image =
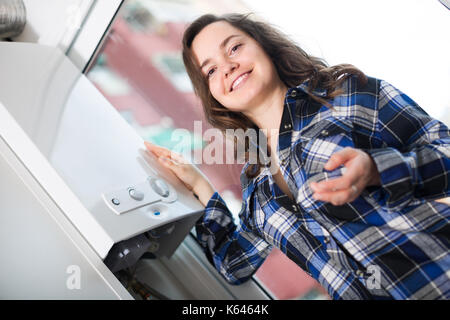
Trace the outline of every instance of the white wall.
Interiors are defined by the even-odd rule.
[[[65,52],[73,40],[82,22],[95,0],[23,0],[26,8],[27,16],[27,22],[23,33],[17,37],[13,39],[14,41],[25,42],[31,42],[58,47]]]
[[[352,0],[244,0],[253,11],[277,26],[300,44],[308,53],[324,58],[331,65],[341,63],[349,63],[353,64],[369,75],[386,80],[408,95],[430,114],[450,125],[450,40],[449,36],[450,24],[450,11],[437,0],[374,0],[370,1]]]
[[[72,61],[82,71],[94,52],[116,11],[120,6],[122,0],[23,0],[27,11],[27,22],[24,31],[12,41],[36,43],[60,48]]]

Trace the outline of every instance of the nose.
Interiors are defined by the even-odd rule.
[[[223,68],[225,77],[227,78],[230,75],[237,69],[238,65],[236,62],[229,62],[225,64]]]

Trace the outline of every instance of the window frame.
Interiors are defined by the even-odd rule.
[[[98,51],[101,49],[112,24],[121,8],[125,0],[94,0],[83,21],[78,32],[75,36],[65,53],[74,64],[85,74],[93,63]]]

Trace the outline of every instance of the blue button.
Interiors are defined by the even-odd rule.
[[[160,212],[154,212],[154,215],[160,215]]]

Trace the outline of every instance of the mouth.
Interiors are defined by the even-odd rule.
[[[242,85],[247,79],[250,74],[253,70],[251,70],[249,71],[244,73],[237,77],[232,83],[230,88],[230,92],[232,92],[236,90],[242,86]]]

